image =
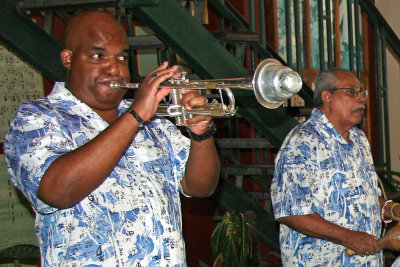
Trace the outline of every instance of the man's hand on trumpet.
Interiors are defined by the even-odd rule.
[[[176,72],[178,68],[177,66],[173,66],[168,68],[168,62],[163,62],[160,66],[156,68],[147,75],[140,84],[139,88],[136,90],[134,100],[131,107],[140,117],[145,122],[153,118],[157,111],[159,104],[165,96],[166,96],[170,93],[171,89],[167,88],[163,88],[159,89],[161,83],[168,79],[180,77],[181,74]]]
[[[158,109],[160,102],[171,92],[171,88],[159,86],[165,81],[172,78],[177,78],[181,76],[181,73],[176,72],[178,68],[177,66],[168,67],[168,62],[164,62],[164,63],[149,73],[140,84],[139,88],[136,90],[134,100],[131,108],[138,114],[141,119],[145,122],[154,117]],[[187,110],[204,105],[208,101],[205,97],[200,95],[199,90],[190,90],[181,88],[180,91],[182,97],[179,104]],[[186,120],[185,125],[191,125],[187,127],[195,134],[200,135],[208,131],[210,122],[212,118],[210,116],[196,115]]]
[[[199,94],[199,90],[195,90],[181,89],[180,91],[183,95],[181,99],[180,103],[186,110],[190,110],[194,107],[201,107],[207,103],[207,98]],[[190,131],[197,135],[201,135],[208,131],[211,128],[209,127],[212,117],[210,116],[196,115],[191,118],[187,119],[185,123]]]

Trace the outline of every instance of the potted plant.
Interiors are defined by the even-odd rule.
[[[225,266],[230,267],[246,267],[259,266],[260,261],[259,258],[259,253],[257,243],[255,236],[255,225],[254,221],[255,216],[254,212],[244,212],[244,213],[233,211],[227,211],[224,215],[222,220],[218,223],[212,234],[211,241],[213,260],[213,267],[221,267]]]

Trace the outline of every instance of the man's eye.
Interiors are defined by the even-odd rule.
[[[363,93],[364,90],[361,88],[351,88],[350,93],[355,96],[359,94],[359,93]]]
[[[128,56],[122,55],[120,56],[119,57],[118,55],[117,60],[122,61],[120,62],[127,61],[128,60]]]
[[[103,55],[99,53],[95,54],[94,53],[91,57],[94,59],[98,60],[103,58]]]

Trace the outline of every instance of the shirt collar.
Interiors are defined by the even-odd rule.
[[[350,145],[353,143],[352,140],[355,134],[356,129],[357,127],[356,126],[352,127],[349,131],[349,137],[350,143],[348,143],[345,139],[337,130],[324,114],[319,110],[315,108],[314,108],[311,114],[310,120],[314,122],[313,123],[320,126],[316,129],[320,129],[320,134],[327,140],[334,138],[333,139],[345,145]]]
[[[66,87],[65,88],[66,84],[65,82],[56,82],[51,93],[49,94],[48,99],[52,102],[57,102],[62,101],[62,103],[70,103],[74,105],[78,105],[84,107],[84,109],[88,109],[87,111],[95,112],[92,109],[79,99],[74,96]],[[119,105],[119,114],[122,115],[122,114],[129,106],[129,101],[127,100],[123,100]]]
[[[87,117],[89,121],[95,119],[99,125],[103,125],[100,127],[107,127],[108,123],[104,120],[91,108],[88,105],[77,98],[65,87],[66,83],[64,82],[56,82],[51,93],[49,94],[48,98],[51,103],[61,109],[70,114],[75,114]],[[123,113],[130,104],[128,100],[123,100],[119,105],[119,114],[122,115]]]

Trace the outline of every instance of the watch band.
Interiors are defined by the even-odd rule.
[[[137,113],[130,107],[128,107],[126,111],[127,112],[131,114],[138,122],[139,124],[139,128],[143,128],[145,125],[145,123]]]
[[[209,130],[208,130],[204,133],[200,135],[194,133],[188,129],[187,128],[188,133],[191,138],[192,139],[198,142],[202,142],[201,141],[211,138],[214,135],[216,131],[216,127],[213,121],[211,121],[208,127],[209,127]]]

